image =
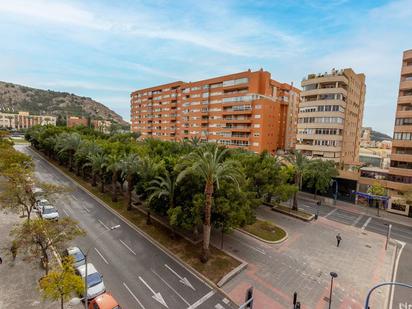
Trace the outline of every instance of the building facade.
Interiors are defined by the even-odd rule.
[[[412,191],[412,50],[408,50],[403,53],[400,82],[395,121],[391,155],[391,161],[389,169],[389,180],[396,182],[400,182],[405,184],[409,184],[408,189]],[[389,189],[395,189],[399,186],[394,186]]]
[[[19,130],[20,129],[26,129],[36,125],[46,125],[50,124],[52,125],[56,125],[57,117],[48,115],[31,115],[27,112],[10,113],[6,113],[0,112],[0,127]]]
[[[261,70],[253,72],[249,70],[244,72],[188,83],[181,81],[134,91],[131,95],[131,130],[135,132],[141,132],[143,138],[150,137],[173,141],[185,140],[197,137],[204,141],[214,142],[231,147],[241,147],[256,152],[267,150],[271,152],[290,147],[296,139],[294,132],[296,132],[296,118],[300,91],[291,85],[272,80],[269,72]]]
[[[67,124],[67,127],[71,128],[72,127],[79,126],[83,126],[88,127],[89,125],[89,119],[84,117],[72,116],[68,116],[66,120]]]
[[[356,74],[351,68],[340,70],[333,69],[331,73],[319,74],[310,74],[302,82],[303,90],[301,94],[301,102],[298,113],[297,136],[297,140],[296,149],[301,151],[306,155],[312,158],[321,158],[335,161],[342,168],[347,169],[354,165],[359,165],[359,152],[365,96],[366,87],[364,74]]]

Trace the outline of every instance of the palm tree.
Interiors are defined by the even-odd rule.
[[[121,170],[124,177],[126,178],[127,182],[127,197],[126,202],[127,210],[131,210],[132,198],[132,193],[134,188],[135,180],[137,174],[139,170],[140,162],[139,157],[136,153],[131,153],[124,157],[121,163]]]
[[[220,148],[218,145],[214,144],[205,144],[195,149],[186,159],[186,161],[189,165],[187,169],[179,175],[179,180],[188,172],[193,172],[199,174],[205,182],[205,187],[204,191],[205,197],[204,213],[203,232],[203,243],[201,256],[200,258],[203,263],[207,262],[209,258],[209,250],[211,227],[211,212],[214,187],[219,188],[219,182],[224,179],[226,179],[234,183],[239,187],[239,181],[242,176],[242,174],[233,161],[225,159],[229,149],[225,148]]]
[[[98,152],[94,153],[90,153],[87,157],[87,162],[83,166],[83,168],[87,167],[91,167],[92,175],[91,184],[93,187],[97,185],[96,180],[96,176],[99,175],[101,182],[101,192],[104,193],[104,170],[106,162],[106,156],[101,152]]]
[[[159,198],[163,197],[167,198],[169,205],[169,209],[173,209],[175,205],[175,189],[179,179],[170,176],[169,172],[165,172],[165,177],[159,176],[155,177],[155,179],[149,182],[151,186],[147,190],[152,192],[148,200],[149,204],[153,198]]]
[[[286,157],[287,161],[293,166],[294,172],[294,182],[297,187],[298,187],[298,190],[301,190],[303,173],[309,161],[300,151],[295,151],[295,152]],[[293,196],[293,203],[292,210],[298,210],[297,196],[297,192],[295,192]]]
[[[150,186],[147,190],[152,192],[148,200],[149,205],[153,198],[161,199],[159,198],[165,197],[167,200],[169,205],[169,209],[173,209],[175,206],[175,190],[179,180],[179,178],[171,177],[169,173],[166,170],[165,177],[158,176],[150,182],[151,188]],[[173,239],[176,232],[172,228],[173,234]]]
[[[121,156],[117,154],[111,154],[107,157],[107,161],[105,164],[106,169],[111,172],[112,176],[112,200],[113,202],[117,202],[117,181],[119,173],[121,170]]]
[[[62,140],[61,143],[62,146],[59,152],[60,153],[68,152],[69,162],[69,170],[72,171],[73,169],[73,162],[74,156],[76,152],[79,148],[82,140],[80,134],[75,132],[75,133],[68,134],[64,135]],[[64,134],[60,135],[61,136]]]

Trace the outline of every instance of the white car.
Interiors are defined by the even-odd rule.
[[[89,263],[87,263],[87,282],[88,286],[87,293],[87,299],[92,299],[104,293],[106,290],[103,280],[103,276],[97,271],[93,264]],[[78,267],[77,270],[78,274],[83,278],[84,281],[85,275],[85,270],[86,266],[85,264]]]
[[[53,220],[57,221],[59,218],[59,214],[57,210],[57,209],[50,205],[46,205],[41,208],[40,216],[44,219],[49,220]]]
[[[74,267],[77,268],[85,264],[85,256],[81,249],[78,247],[68,247],[64,252],[63,254],[66,256],[72,256],[74,261]]]
[[[48,200],[44,199],[39,199],[38,201],[37,199],[35,206],[35,210],[39,211],[41,213],[44,206],[52,206],[49,202]]]

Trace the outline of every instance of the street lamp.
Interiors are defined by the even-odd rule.
[[[334,182],[335,184],[335,193],[333,194],[335,203],[336,205],[336,202],[338,194],[338,184],[337,180],[333,179],[331,180],[331,184],[332,186]]]
[[[90,249],[94,246],[92,245],[90,245],[86,251],[85,256],[85,269],[84,286],[85,284],[84,299],[85,309],[88,309],[88,294],[87,296],[88,284],[87,280],[88,272],[88,264],[87,260]],[[113,226],[99,234],[92,242],[92,243],[95,242],[103,235],[107,232],[112,231],[119,228],[120,226],[121,225],[117,225]]]
[[[370,297],[373,291],[378,288],[382,286],[387,286],[385,285],[394,286],[399,286],[408,288],[412,289],[412,285],[407,284],[398,282],[384,282],[379,284],[378,284],[371,288],[368,293],[365,302],[365,309],[369,309],[369,303]]]
[[[335,272],[330,272],[331,280],[330,292],[329,303],[329,307],[327,308],[331,309],[332,297],[333,286],[333,282],[334,278],[337,278],[338,276],[339,275]]]

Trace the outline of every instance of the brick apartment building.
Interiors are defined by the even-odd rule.
[[[131,93],[131,130],[135,132],[140,131],[143,138],[153,137],[164,140],[179,141],[197,137],[204,141],[214,142],[231,147],[241,147],[256,152],[266,150],[274,152],[280,149],[289,149],[294,146],[296,138],[297,113],[300,97],[300,91],[291,85],[273,80],[270,73],[262,70],[253,72],[249,70],[244,72],[193,82],[184,82],[180,81],[138,90]]]

